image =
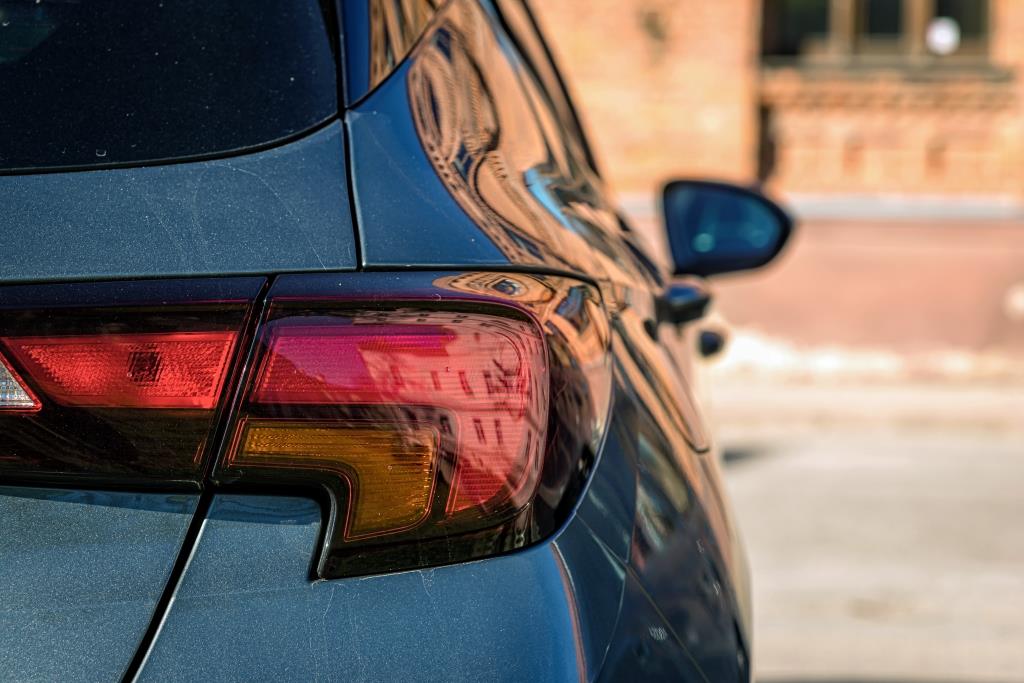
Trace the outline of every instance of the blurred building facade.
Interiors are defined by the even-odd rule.
[[[978,197],[1013,202],[1024,200],[1024,126],[1021,69],[1024,64],[1024,3],[1019,0],[714,0],[547,0],[533,3],[575,85],[588,124],[601,134],[600,146],[607,173],[625,193],[650,191],[657,180],[675,176],[712,176],[744,182],[759,180],[788,195],[873,195]]]
[[[871,351],[869,362],[902,371],[927,364],[925,375],[1024,379],[1024,0],[589,0],[533,0],[532,4],[575,93],[604,171],[620,194],[625,209],[657,248],[663,237],[655,199],[659,183],[671,177],[711,177],[743,183],[761,182],[795,211],[802,225],[780,262],[766,271],[716,282],[716,307],[737,329],[792,349],[794,363],[812,364],[807,349],[825,349],[823,366],[844,367],[847,350]]]

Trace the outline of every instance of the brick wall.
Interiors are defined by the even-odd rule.
[[[768,122],[762,132],[772,158],[767,178],[774,188],[788,192],[821,193],[952,195],[1014,195],[1023,190],[1021,168],[1022,116],[1015,82],[964,77],[948,80],[922,82],[909,79],[895,71],[850,77],[805,78],[796,69],[765,73],[761,91]]]
[[[994,195],[1024,200],[1024,86],[1018,74],[1024,62],[1024,1],[991,0],[990,69],[928,79],[895,70],[811,73],[796,69],[761,70],[759,55],[760,0],[545,0],[533,4],[577,95],[607,173],[624,193],[646,193],[671,176],[708,176],[750,182],[760,174],[776,192],[809,194]]]
[[[674,176],[710,176],[736,180],[753,179],[757,161],[757,11],[753,0],[595,0],[585,3],[574,0],[541,0],[532,4],[568,78],[601,158],[605,172],[623,193],[652,191],[657,183]]]

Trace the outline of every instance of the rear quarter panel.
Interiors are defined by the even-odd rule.
[[[613,327],[620,391],[615,438],[637,474],[628,545],[621,543],[624,532],[588,494],[579,516],[593,522],[594,531],[665,617],[670,632],[716,680],[738,680],[747,676],[744,562],[724,502],[713,444],[692,389],[693,347],[663,345],[675,331],[656,325],[653,305],[665,275],[644,255],[618,213],[608,188],[592,167],[584,149],[507,30],[499,9],[490,3],[453,0],[439,11],[407,59],[347,115],[351,146],[354,198],[359,227],[363,264],[365,268],[466,266],[563,271],[598,283]]]

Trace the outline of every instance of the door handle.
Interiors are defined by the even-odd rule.
[[[701,356],[705,358],[709,358],[722,352],[726,345],[728,340],[727,334],[723,331],[710,329],[700,330],[698,338],[698,350]]]
[[[700,319],[704,316],[712,300],[711,291],[703,280],[696,278],[688,278],[670,283],[656,300],[656,314],[659,323],[666,322],[680,325]]]

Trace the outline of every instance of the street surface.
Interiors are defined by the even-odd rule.
[[[773,683],[919,683],[1024,681],[1024,436],[1020,431],[979,426],[831,424],[753,433],[726,419],[720,433],[726,450],[726,475],[749,552],[754,589],[755,655],[759,681]]]

